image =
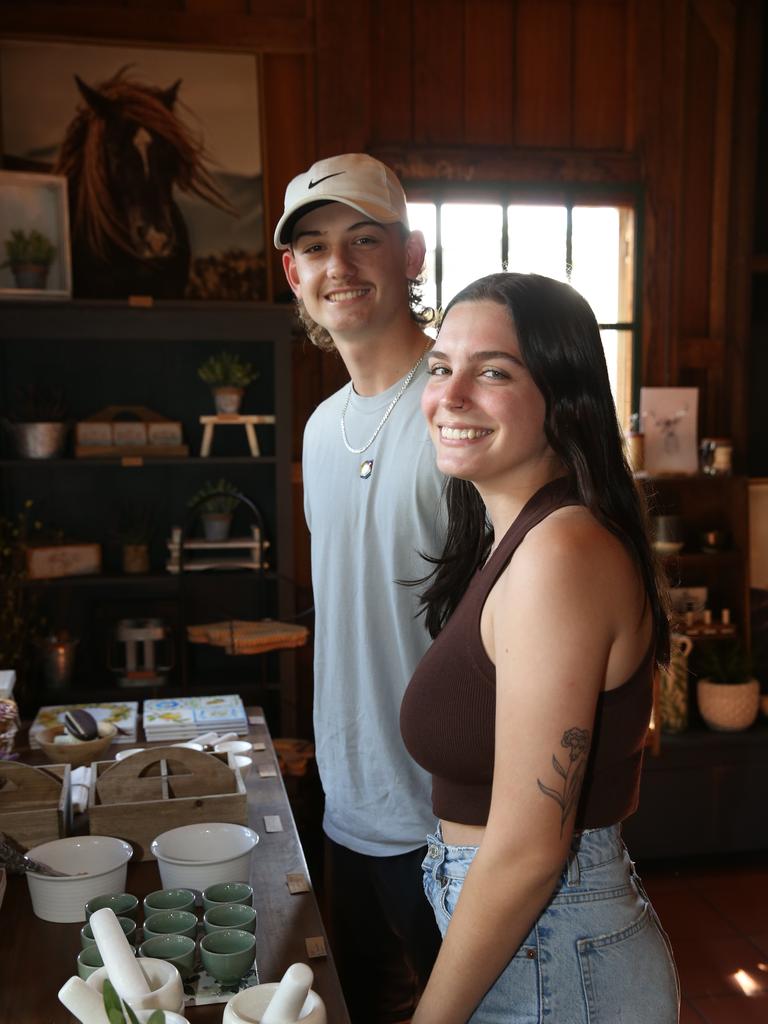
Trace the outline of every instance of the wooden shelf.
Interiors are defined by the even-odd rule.
[[[0,459],[0,467],[12,469],[42,469],[59,466],[69,469],[74,467],[91,469],[96,468],[146,468],[150,466],[170,465],[203,466],[215,464],[250,465],[257,464],[274,465],[277,461],[275,456],[249,456],[210,456],[202,458],[198,456],[154,457],[144,457],[138,465],[135,461],[135,457],[126,456],[132,460],[130,465],[125,466],[121,458],[78,458],[32,459],[4,458]]]

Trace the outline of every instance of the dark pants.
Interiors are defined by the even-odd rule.
[[[387,858],[359,854],[327,839],[326,864],[330,940],[352,1024],[394,1024],[409,1020],[417,1000],[427,981],[441,941],[432,910],[424,895],[421,866],[427,847]]]

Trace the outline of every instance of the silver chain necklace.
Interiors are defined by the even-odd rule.
[[[351,399],[354,385],[350,382],[349,390],[341,416],[340,420],[342,439],[347,450],[353,454],[360,454],[366,451],[373,443],[399,400],[405,392],[419,367],[424,360],[427,350],[426,348],[417,361],[407,374],[401,386],[389,404],[369,440],[361,447],[353,447],[348,440],[345,424],[345,418]],[[365,475],[370,475],[370,471]]]

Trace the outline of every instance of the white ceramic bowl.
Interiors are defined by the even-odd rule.
[[[222,1024],[258,1024],[263,1014],[279,987],[279,983],[275,982],[253,986],[239,992],[230,999],[225,1006]],[[326,1024],[327,1017],[324,1004],[319,996],[314,990],[310,990],[299,1014],[299,1021],[303,1024]]]
[[[191,888],[201,890],[216,882],[231,881],[248,882],[250,873],[250,857],[259,839],[258,834],[248,827],[233,823],[213,822],[181,826],[160,834],[151,842],[151,852],[157,861],[163,888]]]
[[[133,853],[131,845],[123,840],[107,836],[90,835],[54,840],[32,848],[27,852],[30,857],[59,870],[72,873],[71,877],[49,876],[31,872],[26,873],[34,914],[44,920],[54,922],[78,922],[86,920],[85,905],[87,901],[98,895],[125,891],[127,864]]]
[[[229,740],[216,743],[214,746],[214,752],[222,752],[245,755],[252,751],[253,747],[250,742],[243,740]]]
[[[162,959],[138,957],[137,961],[150,985],[150,991],[147,995],[130,999],[131,1008],[138,1012],[145,1009],[160,1009],[174,1013],[183,1014],[185,1000],[181,976],[174,965]],[[98,992],[102,992],[107,973],[105,967],[101,967],[88,977],[86,983]]]
[[[228,753],[228,767],[239,769],[242,779],[245,780],[250,773],[253,763],[252,758],[245,755]]]

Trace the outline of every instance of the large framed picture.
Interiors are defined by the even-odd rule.
[[[0,250],[2,257],[0,264],[0,299],[67,299],[71,293],[71,283],[66,179],[60,176],[0,171]]]
[[[257,57],[249,54],[136,48],[120,46],[0,40],[0,91],[3,167],[8,170],[50,173],[66,178],[68,189],[73,291],[74,297],[121,298],[256,300],[265,299],[265,246]]]
[[[698,472],[698,388],[642,387],[640,393],[640,420],[645,437],[644,452],[644,469],[651,475],[674,474],[694,474]]]

